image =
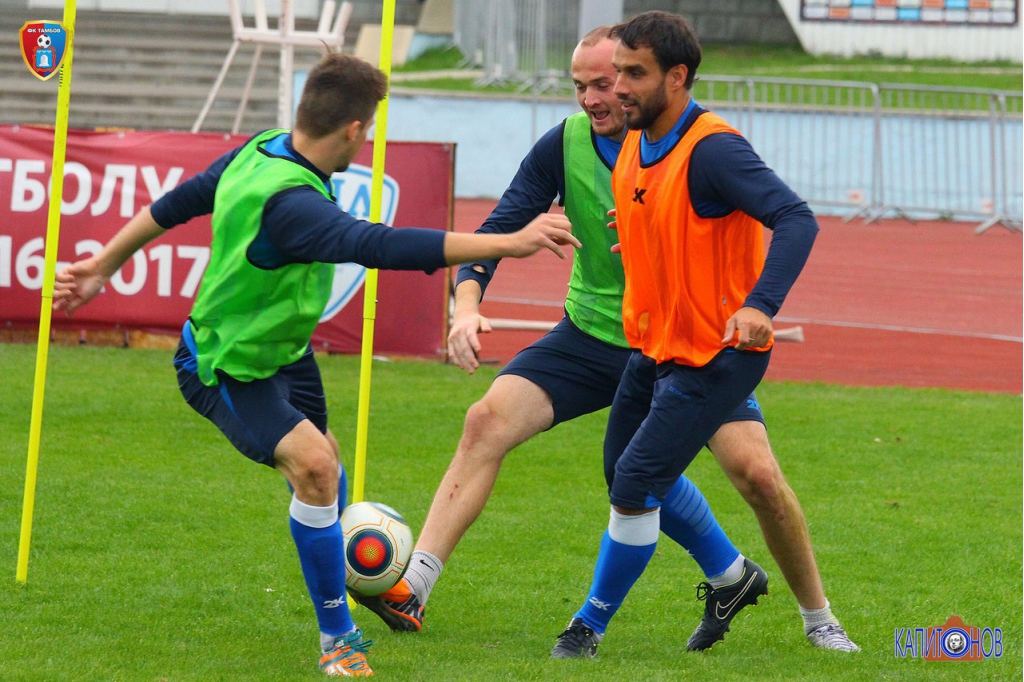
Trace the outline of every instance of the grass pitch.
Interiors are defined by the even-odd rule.
[[[752,514],[705,452],[689,470],[738,547],[770,571],[770,597],[739,614],[726,641],[707,654],[685,653],[685,640],[702,614],[693,586],[702,578],[693,562],[664,537],[650,566],[616,617],[595,661],[553,661],[547,652],[585,595],[608,510],[600,466],[603,413],[559,426],[511,453],[486,511],[455,552],[427,608],[426,630],[418,635],[394,635],[363,608],[354,615],[374,644],[370,661],[379,677],[397,680],[984,680],[1021,679],[1022,433],[1020,396],[931,390],[841,388],[827,385],[767,383],[759,389],[777,455],[806,512],[828,595],[843,624],[865,651],[855,655],[817,651],[804,641],[796,604],[764,546]],[[316,680],[317,633],[288,530],[286,486],[276,473],[248,462],[179,399],[168,351],[54,347],[51,354],[28,585],[15,582],[35,348],[0,344],[3,397],[0,424],[0,558],[0,668],[1,680]],[[465,409],[490,385],[493,368],[467,378],[459,369],[432,363],[396,362],[374,364],[366,497],[396,506],[418,530],[458,439]],[[894,656],[894,629],[939,626],[955,613],[971,626],[1002,628],[1003,657],[975,663],[933,663]],[[333,425],[351,472],[358,373],[357,357],[321,357]]]

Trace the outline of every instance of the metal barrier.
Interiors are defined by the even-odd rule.
[[[888,214],[979,220],[978,232],[997,224],[1021,231],[1024,215],[1021,92],[840,81],[703,76],[694,85],[694,98],[736,124],[772,168],[812,205],[844,211],[847,219],[861,217],[870,222]],[[564,68],[576,42],[580,3],[569,0],[454,0],[455,42],[471,62],[485,70],[480,84],[518,82],[535,97],[569,89]]]
[[[1022,93],[979,89],[792,79],[767,79],[709,76],[695,82],[693,94],[698,101],[722,115],[742,131],[769,166],[811,204],[847,209],[846,219],[862,216],[870,222],[890,213],[908,217],[974,218],[983,220],[976,229],[979,233],[996,224],[1021,231],[1024,198]]]
[[[543,90],[556,87],[577,41],[578,3],[570,0],[491,0],[485,3],[474,0],[453,0],[453,41],[466,57],[467,63],[483,69],[484,74],[479,84],[520,82],[524,90],[539,86]]]
[[[871,83],[791,80],[761,80],[733,77],[702,77],[695,83],[693,97],[702,104],[716,111],[741,131],[769,166],[804,198],[813,204],[839,207],[853,213],[867,210],[879,194],[876,140],[874,129],[879,99],[877,86]]]
[[[834,210],[849,220],[860,217],[870,222],[889,214],[911,218],[979,219],[977,233],[997,224],[1020,232],[1024,215],[1024,96],[1021,92],[862,82],[710,76],[700,76],[691,91],[697,101],[716,112],[740,130],[770,167],[817,210]],[[561,88],[568,89],[568,81],[562,76]]]

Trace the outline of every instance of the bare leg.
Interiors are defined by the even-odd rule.
[[[340,459],[340,447],[332,431],[329,428],[324,436],[327,438],[329,444],[333,451],[336,459]]]
[[[531,382],[519,376],[504,375],[497,378],[483,398],[468,409],[463,434],[455,454],[438,488],[416,546],[416,550],[428,552],[443,561],[447,561],[458,542],[481,513],[492,490],[506,454],[518,445],[551,426],[553,419],[553,409],[547,393]]]
[[[805,518],[796,495],[786,481],[771,450],[764,425],[755,421],[740,421],[725,423],[709,442],[709,447],[730,480],[754,511],[768,547],[800,605],[807,610],[825,608],[826,600],[814,555]]]
[[[316,613],[320,631],[320,645],[325,655],[320,662],[324,670],[347,667],[349,663],[331,663],[329,658],[337,651],[347,651],[351,643],[361,636],[352,620],[345,594],[344,542],[337,509],[339,468],[334,439],[323,434],[308,420],[302,420],[279,442],[274,451],[275,465],[287,478],[295,491],[289,509],[291,533],[296,546],[304,578]]]
[[[306,420],[301,422],[279,442],[274,452],[275,466],[287,479],[295,491],[295,495],[301,502],[316,506],[330,506],[338,499],[338,471],[337,444],[333,436],[321,434],[311,422]]]
[[[483,398],[468,409],[463,434],[455,454],[436,492],[405,577],[392,589],[378,596],[354,595],[357,600],[382,619],[393,631],[421,631],[425,605],[434,584],[458,542],[481,513],[490,495],[506,454],[518,445],[551,426],[553,419],[553,408],[548,394],[530,381],[514,375],[504,375],[497,378]]]

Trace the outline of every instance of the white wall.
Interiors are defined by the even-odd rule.
[[[874,52],[893,57],[922,58],[948,58],[960,61],[1009,60],[1020,63],[1024,54],[1024,32],[1021,25],[1021,12],[1019,0],[1017,9],[1018,23],[1014,26],[966,25],[918,25],[908,22],[889,25],[857,22],[804,21],[801,17],[801,0],[778,0],[806,52],[813,54],[834,54],[845,56]]]
[[[388,140],[451,142],[456,144],[455,195],[459,197],[499,197],[511,181],[524,157],[538,138],[566,117],[580,109],[569,97],[563,102],[544,101],[535,104],[525,99],[501,99],[466,96],[456,97],[443,97],[392,92],[389,97]]]

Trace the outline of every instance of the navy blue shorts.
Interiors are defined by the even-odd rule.
[[[704,367],[690,367],[671,362],[657,363],[636,351],[629,360],[611,409],[604,445],[605,472],[612,504],[630,509],[641,509],[659,506],[670,488],[707,442],[737,409],[750,410],[757,408],[752,392],[763,376],[770,358],[770,352],[761,352],[724,350]]]
[[[304,419],[308,419],[324,434],[327,429],[327,409],[320,373],[311,348],[296,362],[281,368],[275,375],[266,379],[242,382],[218,371],[218,386],[205,386],[198,377],[194,346],[188,333],[183,333],[174,361],[180,390],[186,401],[195,411],[212,422],[243,455],[259,463],[274,467],[274,449],[278,443]]]
[[[554,411],[554,419],[552,426],[610,406],[623,371],[632,353],[631,349],[618,347],[600,340],[578,329],[566,316],[553,329],[516,355],[499,374],[521,376],[543,389],[551,399]]]
[[[523,377],[543,389],[552,401],[554,416],[552,426],[606,408],[612,404],[620,379],[633,351],[604,342],[580,330],[566,316],[548,333],[531,345],[521,351],[504,367],[499,376],[508,374]],[[753,393],[723,422],[740,421],[758,421],[764,424],[764,417]]]

